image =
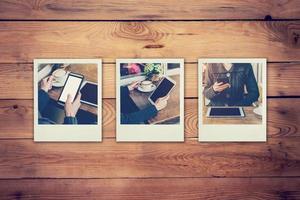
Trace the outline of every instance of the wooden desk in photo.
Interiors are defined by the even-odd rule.
[[[95,68],[95,64],[72,64],[67,67],[67,70],[71,72],[80,74],[84,75],[85,80],[98,83],[97,82],[97,65]],[[61,92],[63,87],[53,87],[48,93],[51,99],[57,101]],[[80,109],[94,114],[97,115],[98,113],[98,108],[84,103],[81,103]]]
[[[168,76],[176,82],[176,86],[175,87],[170,94],[170,95],[167,106],[165,108],[158,112],[157,116],[147,121],[151,124],[156,124],[161,123],[180,117],[180,75],[174,75],[172,76]],[[151,105],[148,99],[148,98],[151,93],[152,92],[146,93],[141,92],[136,89],[130,92],[130,96],[135,103],[137,105],[139,109],[143,109]]]
[[[262,119],[252,111],[256,108],[254,107],[243,107],[243,109],[245,113],[245,117],[239,118],[210,118],[206,117],[207,109],[208,108],[207,106],[203,106],[203,110],[202,114],[203,120],[203,124],[260,124],[262,123]]]

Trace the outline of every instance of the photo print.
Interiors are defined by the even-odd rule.
[[[117,124],[117,141],[184,141],[184,59],[117,59],[117,82],[116,86],[117,108],[116,112]]]
[[[199,84],[199,141],[229,141],[266,141],[266,119],[267,115],[266,92],[266,59],[199,59]]]
[[[101,59],[36,59],[34,62],[34,141],[101,141],[102,136],[101,129],[101,111],[102,107],[101,92],[102,83],[101,78]]]

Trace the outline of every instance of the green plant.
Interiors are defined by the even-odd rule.
[[[164,70],[162,65],[157,63],[148,63],[146,64],[145,65],[144,72],[147,77],[150,77],[154,75],[163,74],[163,72]]]

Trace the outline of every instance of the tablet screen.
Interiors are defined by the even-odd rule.
[[[238,108],[211,108],[209,115],[212,116],[241,116],[240,109]]]
[[[98,104],[98,88],[96,84],[91,83],[87,82],[80,91],[82,95],[81,98],[81,100],[96,105]]]
[[[73,102],[74,98],[75,98],[80,87],[81,83],[83,79],[83,77],[80,77],[70,74],[68,77],[63,89],[63,90],[60,96],[59,101],[64,102],[66,102],[68,94],[70,94],[72,97],[71,101]]]
[[[166,78],[164,78],[157,88],[150,97],[150,99],[154,102],[158,101],[156,100],[162,97],[165,97],[174,86],[175,84]]]

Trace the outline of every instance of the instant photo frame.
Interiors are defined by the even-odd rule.
[[[102,141],[102,84],[102,63],[101,59],[35,59],[34,62],[34,126],[34,141],[37,142],[98,142]],[[39,124],[38,97],[39,99],[38,92],[39,88],[38,83],[41,79],[38,74],[38,69],[40,65],[45,64],[94,64],[97,69],[98,96],[97,117],[97,124]],[[43,74],[49,73],[50,71],[47,72]]]
[[[266,104],[267,98],[266,86],[267,80],[266,71],[266,59],[256,59],[250,58],[252,59],[198,59],[198,92],[199,96],[198,103],[198,117],[199,121],[198,138],[199,142],[265,142],[267,137],[267,102]],[[203,110],[205,101],[203,94],[203,65],[209,63],[258,63],[261,65],[262,93],[261,92],[262,100],[262,112],[261,123],[255,124],[235,124],[209,123],[204,123],[204,117],[207,117]],[[247,112],[246,115],[243,119],[247,118]]]
[[[117,59],[116,64],[116,132],[117,142],[184,142],[184,59]],[[180,67],[177,72],[174,69],[169,73],[173,75],[177,73],[180,77],[179,84],[179,103],[178,101],[179,109],[178,111],[180,116],[178,124],[121,124],[121,97],[120,92],[121,80],[120,71],[122,63],[178,63]],[[167,71],[164,75],[168,75]],[[143,80],[142,78],[138,80]]]

